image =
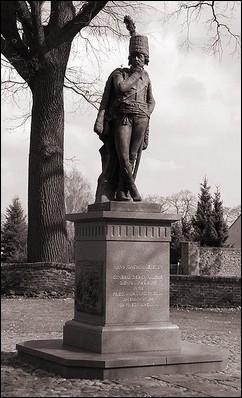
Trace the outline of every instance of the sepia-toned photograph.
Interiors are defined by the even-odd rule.
[[[1,251],[1,397],[241,397],[241,1],[1,1],[1,8]]]

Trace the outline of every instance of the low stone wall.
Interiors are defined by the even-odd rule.
[[[200,247],[198,243],[194,242],[188,242],[183,241],[181,247],[181,270],[183,275],[192,275],[213,276],[236,277],[241,277],[241,249],[231,248],[204,247]]]
[[[226,277],[234,276],[241,277],[241,249],[231,248],[224,248],[204,247],[200,247],[200,260],[199,262],[200,274],[204,275],[219,276],[228,276]]]
[[[54,297],[58,298],[69,297],[74,297],[75,273],[75,268],[74,264],[40,263],[26,264],[2,264],[1,269],[1,294],[8,297],[22,296],[31,297]],[[187,275],[170,275],[170,304],[172,307],[177,306],[191,306],[207,308],[208,307],[236,307],[241,305],[241,282],[240,278],[233,277],[229,278],[223,277],[195,276]]]
[[[187,275],[170,275],[170,306],[192,306],[205,308],[212,307],[236,307],[241,306],[241,279],[234,277],[229,278],[225,277],[197,276]]]
[[[75,268],[74,264],[43,263],[20,263],[16,264],[1,264],[1,294],[8,296],[45,297],[73,297],[75,278]]]

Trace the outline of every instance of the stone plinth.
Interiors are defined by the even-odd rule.
[[[20,359],[35,366],[58,374],[66,378],[107,379],[116,379],[151,376],[166,374],[181,374],[188,373],[221,371],[227,366],[228,350],[220,350],[215,347],[181,341],[181,350],[174,352],[169,350],[159,351],[130,353],[110,354],[99,354],[69,346],[64,345],[62,340],[42,340],[38,341],[29,341],[17,345],[18,355]]]
[[[177,215],[163,214],[159,205],[150,203],[118,202],[107,202],[89,206],[87,213],[67,215],[67,219],[75,223],[75,304],[74,319],[67,321],[63,331],[63,340],[30,341],[17,345],[18,354],[21,359],[34,365],[66,377],[95,378],[117,378],[177,373],[221,371],[226,367],[228,352],[199,344],[181,342],[179,327],[169,321],[169,260],[171,224],[179,219]]]
[[[71,215],[67,218],[75,223],[75,261],[76,265],[75,314],[74,319],[65,324],[63,338],[64,344],[71,345],[99,353],[111,353],[168,350],[180,350],[180,332],[178,326],[169,323],[169,268],[170,232],[171,222],[178,220],[177,216],[165,215],[160,212],[160,206],[156,204],[138,203],[108,202],[89,206],[89,213]]]

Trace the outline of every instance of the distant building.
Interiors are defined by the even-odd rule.
[[[229,228],[229,232],[228,230],[229,235],[225,243],[226,245],[234,248],[241,248],[241,215],[239,215],[237,219],[234,222]]]

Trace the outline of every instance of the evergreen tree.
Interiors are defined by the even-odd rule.
[[[182,225],[180,221],[173,223],[171,226],[171,236],[170,255],[170,263],[173,264],[177,264],[181,257],[181,241],[185,239],[182,232]]]
[[[6,210],[5,219],[3,223],[1,235],[1,256],[4,261],[9,262],[21,262],[26,261],[27,241],[27,226],[26,219],[19,197],[14,197],[12,202]]]
[[[193,230],[192,221],[182,217],[181,219],[181,223],[182,229],[183,240],[192,240],[193,234]]]
[[[199,199],[197,205],[197,209],[195,215],[192,219],[192,225],[194,229],[194,240],[200,243],[201,246],[213,246],[213,242],[217,239],[217,234],[213,222],[213,201],[212,197],[210,193],[210,186],[208,186],[208,182],[205,176],[203,183],[200,184],[200,188],[201,192],[198,196]]]
[[[214,195],[213,206],[213,210],[212,215],[214,227],[216,232],[216,236],[214,240],[213,245],[215,247],[222,247],[226,240],[228,236],[228,227],[225,221],[224,222],[223,209],[222,202],[220,192],[218,186],[217,189]]]

